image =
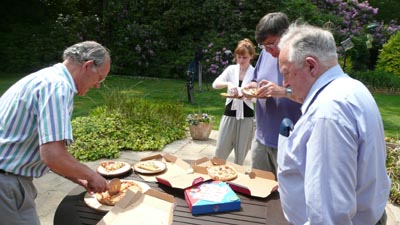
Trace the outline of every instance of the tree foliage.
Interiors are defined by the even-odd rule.
[[[111,49],[113,61],[112,73],[119,74],[161,77],[183,78],[189,64],[194,58],[195,51],[199,49],[205,50],[211,42],[215,49],[214,55],[222,49],[233,50],[239,40],[248,38],[254,41],[254,29],[260,18],[269,12],[280,11],[286,12],[292,21],[300,19],[315,25],[332,28],[340,48],[341,41],[348,37],[364,41],[367,31],[366,26],[372,23],[377,24],[370,33],[370,39],[375,53],[397,28],[396,21],[391,21],[386,24],[375,19],[377,9],[369,5],[367,1],[319,0],[306,1],[296,0],[269,1],[257,0],[171,0],[167,1],[153,0],[103,0],[99,1],[87,0],[33,0],[19,1],[3,0],[1,10],[4,14],[0,26],[0,58],[3,62],[0,67],[4,71],[32,71],[60,60],[61,52],[66,47],[81,40],[96,40]],[[367,52],[366,45],[359,44],[348,53],[355,68],[365,68],[365,63],[359,56]],[[207,65],[205,56],[202,62],[207,67],[202,71],[207,71],[211,65]]]
[[[400,32],[397,32],[396,34],[392,36],[390,40],[384,45],[382,50],[379,56],[377,65],[377,69],[383,70],[383,71],[391,73],[399,77],[400,77]]]

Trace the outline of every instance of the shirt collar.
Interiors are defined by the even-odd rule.
[[[339,77],[344,75],[344,71],[342,69],[339,64],[329,69],[324,73],[315,81],[307,95],[305,100],[301,108],[302,114],[304,114],[306,109],[307,109],[312,100],[317,93],[319,89],[320,89],[333,80],[338,78]]]
[[[74,93],[77,93],[77,90],[76,85],[74,81],[72,76],[64,64],[60,63],[57,64],[53,66],[63,71],[64,72],[59,75],[61,75],[66,79],[73,90]]]

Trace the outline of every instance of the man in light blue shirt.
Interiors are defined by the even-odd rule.
[[[361,225],[386,224],[385,208],[390,190],[390,180],[387,174],[385,165],[386,153],[382,120],[377,106],[372,95],[362,83],[349,77],[341,68],[338,63],[335,41],[332,34],[328,31],[307,25],[294,25],[290,26],[287,32],[282,38],[279,44],[281,51],[279,58],[280,68],[283,75],[284,85],[290,86],[298,102],[303,103],[301,110],[302,115],[295,125],[292,133],[288,136],[282,132],[279,138],[278,167],[278,178],[281,201],[285,216],[291,224],[314,224],[333,225],[357,224]]]
[[[93,41],[87,41],[73,45],[65,50],[63,56],[64,61],[53,66],[42,69],[23,78],[8,89],[0,98],[0,212],[1,224],[36,225],[40,224],[35,208],[34,200],[37,193],[32,181],[34,177],[40,177],[50,170],[65,177],[82,186],[89,192],[102,192],[108,189],[107,181],[93,170],[76,160],[67,150],[67,145],[73,141],[71,122],[74,95],[85,95],[90,88],[98,88],[109,72],[111,60],[108,50],[101,45]]]

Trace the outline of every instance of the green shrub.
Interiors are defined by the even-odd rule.
[[[75,142],[70,146],[69,150],[74,157],[82,161],[90,161],[102,158],[117,158],[121,150],[146,151],[153,151],[160,150],[166,145],[174,141],[185,137],[185,130],[186,126],[185,121],[185,114],[182,105],[169,103],[151,102],[140,99],[135,99],[129,100],[116,90],[109,93],[105,106],[98,107],[94,110],[86,117],[77,117],[72,122],[74,133]]]
[[[397,32],[395,35],[391,36],[391,37],[388,42],[384,45],[381,52],[378,57],[377,66],[376,68],[393,74],[399,77],[400,77],[400,32]]]
[[[389,93],[398,93],[400,90],[400,77],[395,76],[391,73],[379,70],[375,70],[373,71],[363,71],[355,72],[351,75],[352,77],[361,81],[373,91],[383,91]]]

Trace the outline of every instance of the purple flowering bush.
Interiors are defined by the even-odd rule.
[[[203,73],[205,72],[209,74],[209,75],[216,76],[220,75],[227,66],[231,63],[232,63],[232,51],[228,49],[225,47],[219,48],[214,45],[214,43],[210,43],[207,47],[202,50],[203,56],[202,66],[203,68]]]
[[[312,3],[317,7],[318,11],[324,14],[336,15],[334,23],[334,30],[336,35],[339,36],[339,40],[343,40],[346,38],[351,38],[355,36],[365,35],[367,32],[371,33],[374,43],[381,46],[389,39],[391,35],[400,30],[400,26],[395,23],[397,22],[393,20],[388,24],[384,24],[383,20],[380,22],[374,19],[378,12],[378,8],[375,8],[369,5],[368,1],[362,2],[355,0],[344,1],[342,0],[312,0]],[[366,30],[370,24],[376,25],[369,30]]]

